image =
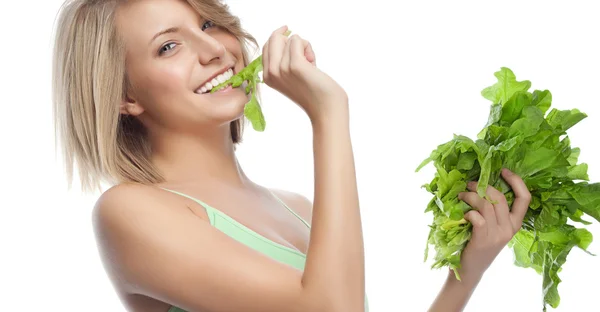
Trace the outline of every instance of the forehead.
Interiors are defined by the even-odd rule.
[[[120,33],[127,43],[139,43],[146,47],[154,35],[159,32],[168,28],[200,23],[200,15],[184,0],[131,0],[122,4],[119,8],[116,15],[116,22]]]

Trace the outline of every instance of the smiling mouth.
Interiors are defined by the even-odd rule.
[[[233,72],[233,68],[229,68],[228,70],[214,78],[213,79],[194,91],[197,94],[206,94],[210,92],[212,88],[219,84],[224,82],[231,78],[234,74]]]

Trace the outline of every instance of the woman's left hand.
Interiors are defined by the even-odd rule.
[[[278,91],[293,101],[303,109],[313,123],[329,123],[332,117],[346,116],[348,115],[339,113],[348,111],[348,96],[345,90],[331,77],[316,67],[316,57],[310,43],[294,33],[289,39],[284,33],[288,30],[286,25],[273,32],[263,48],[263,79],[268,86]]]
[[[476,191],[477,187],[477,182],[470,182],[468,188],[471,192],[460,193],[458,198],[471,205],[474,209],[465,214],[465,218],[472,223],[473,227],[472,237],[461,255],[461,269],[458,271],[462,280],[478,281],[500,252],[520,229],[531,199],[531,195],[523,180],[517,175],[504,168],[501,175],[511,187],[515,195],[515,199],[510,210],[506,198],[503,193],[492,187],[488,187],[486,194],[493,203],[479,196]]]

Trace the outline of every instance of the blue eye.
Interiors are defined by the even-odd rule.
[[[173,49],[176,44],[174,43],[169,43],[162,46],[159,51],[159,55],[161,55]]]
[[[211,21],[206,21],[202,26],[201,28],[202,30],[203,31],[210,27],[215,26],[213,22]]]

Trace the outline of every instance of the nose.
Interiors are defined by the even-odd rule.
[[[211,62],[216,59],[222,58],[225,54],[225,47],[216,39],[209,35],[204,32],[200,31],[194,38],[194,49],[197,51],[199,60],[201,64],[207,64]]]

